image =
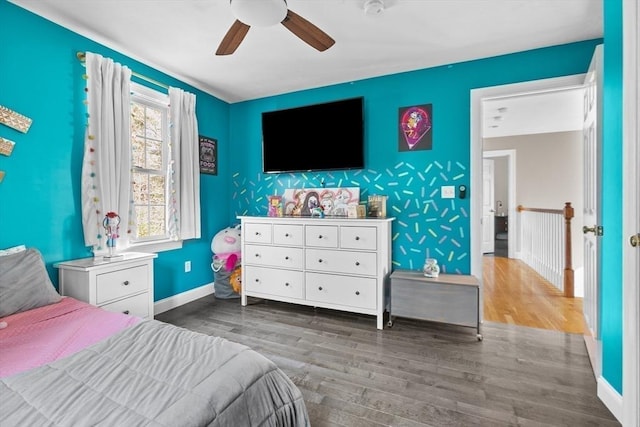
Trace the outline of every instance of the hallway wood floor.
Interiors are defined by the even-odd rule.
[[[584,330],[584,325],[582,309],[582,298],[567,298],[549,282],[523,262],[519,260],[485,255],[483,259],[483,273],[484,293],[483,297],[484,321],[490,321],[581,334]]]

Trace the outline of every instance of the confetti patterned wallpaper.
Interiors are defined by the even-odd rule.
[[[470,270],[469,243],[469,197],[459,200],[457,189],[459,184],[468,184],[468,167],[458,161],[434,162],[419,165],[403,161],[382,170],[367,169],[363,170],[320,173],[292,173],[273,175],[259,173],[255,176],[249,177],[234,173],[232,200],[236,215],[267,215],[267,195],[283,195],[285,188],[300,188],[339,187],[360,187],[360,201],[366,201],[371,194],[387,195],[387,217],[395,217],[392,227],[392,261],[394,268],[421,270],[426,257],[436,258],[443,273],[468,274]],[[442,199],[440,190],[443,185],[456,187],[456,198]]]

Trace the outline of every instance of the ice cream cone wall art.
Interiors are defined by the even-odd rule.
[[[432,150],[432,134],[433,130],[432,104],[426,104],[417,106],[403,107],[399,109],[398,122],[398,147],[399,151],[407,151]]]

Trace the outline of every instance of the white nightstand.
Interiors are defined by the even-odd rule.
[[[101,257],[80,259],[65,261],[53,264],[59,271],[59,286],[61,295],[71,297],[100,307],[110,311],[121,312],[144,318],[154,318],[154,300],[153,291],[154,277],[153,260],[158,254],[138,253],[123,253],[123,257],[111,260],[105,260]]]

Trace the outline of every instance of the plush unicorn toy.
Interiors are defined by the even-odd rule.
[[[241,260],[241,230],[239,225],[232,227],[227,227],[221,230],[212,238],[211,249],[213,253],[213,260],[212,267],[215,272],[217,272],[224,267],[225,271],[232,272]]]

